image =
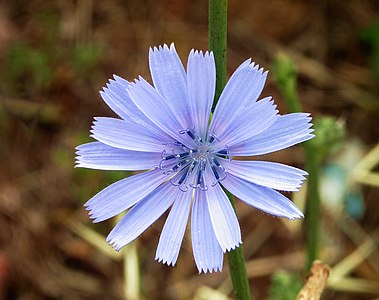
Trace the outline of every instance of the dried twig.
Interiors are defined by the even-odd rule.
[[[299,293],[296,300],[316,300],[320,299],[322,293],[325,287],[330,271],[329,266],[319,261],[314,261],[312,266],[311,271],[304,286]]]

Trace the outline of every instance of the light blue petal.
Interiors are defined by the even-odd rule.
[[[218,161],[224,166],[228,173],[253,183],[275,189],[285,191],[298,191],[298,189],[301,185],[307,174],[307,172],[293,167],[278,163],[262,161],[240,161],[232,160],[230,163],[229,160],[219,158]]]
[[[219,145],[220,149],[216,145],[215,150],[222,150],[225,144],[230,147],[234,145],[250,138],[266,130],[275,122],[278,117],[276,107],[270,97],[269,97],[256,102],[245,111],[244,111],[227,127],[219,126],[217,131],[211,131],[221,142]]]
[[[176,116],[162,97],[152,86],[141,77],[139,77],[139,80],[135,80],[135,83],[131,84],[128,91],[131,98],[136,105],[144,114],[162,130],[178,141],[192,148],[194,145],[194,141],[189,138],[186,134],[180,134],[181,131],[186,128],[179,122],[178,117],[180,116]]]
[[[93,137],[97,140],[107,145],[114,147],[128,150],[148,152],[157,152],[161,153],[165,148],[165,143],[175,141],[172,139],[168,140],[163,136],[156,135],[140,125],[123,120],[113,118],[99,117],[95,119],[91,132]]]
[[[150,48],[149,53],[149,65],[152,78],[155,88],[164,99],[172,111],[177,117],[183,129],[187,128],[192,125],[189,108],[186,78],[186,74],[182,63],[177,53],[173,43],[169,47],[165,44],[158,48],[154,47],[154,49]]]
[[[128,94],[127,90],[131,83],[124,79],[118,76],[114,75],[114,80],[111,79],[107,85],[103,89],[100,94],[106,104],[117,114],[124,120],[128,120],[141,125],[146,128],[152,131],[159,131],[156,125],[149,120],[139,109],[133,102]]]
[[[194,127],[199,136],[204,139],[206,134],[215,91],[216,73],[213,53],[206,52],[204,56],[202,51],[199,52],[192,50],[189,55],[187,66],[187,79],[189,98],[190,109]]]
[[[152,169],[158,166],[161,160],[161,153],[143,152],[126,150],[112,147],[99,142],[93,142],[84,144],[77,147],[76,167],[88,168],[102,170],[127,170],[131,171]]]
[[[242,243],[241,238],[241,234],[239,224],[235,213],[228,198],[218,183],[214,186],[209,185],[208,189],[205,193],[210,217],[216,237],[224,253],[225,252],[234,249]],[[210,168],[208,167],[205,173],[206,182],[214,182],[216,181]]]
[[[93,219],[95,223],[108,219],[126,210],[141,200],[148,195],[165,180],[167,175],[164,175],[162,171],[158,169],[152,171],[146,172],[123,179],[114,183],[101,191],[89,200],[84,206],[90,211],[89,215]]]
[[[191,223],[191,232],[193,253],[199,273],[204,272],[204,273],[222,270],[223,260],[223,252],[216,238],[210,218],[205,192],[197,188],[195,191],[195,196],[192,210]]]
[[[121,83],[111,79],[107,85],[107,86],[103,88],[103,91],[100,91],[100,94],[106,104],[119,116],[124,119],[128,119],[130,115],[132,116],[134,115],[133,106],[135,106],[131,100],[126,90],[130,83],[125,80]]]
[[[183,192],[176,188],[177,192],[179,193],[177,199],[175,201],[161,233],[156,253],[155,259],[168,265],[175,265],[177,260],[182,242],[189,216],[193,192],[192,190],[186,191],[188,192]]]
[[[283,115],[278,118],[273,125],[263,132],[258,135],[254,136],[247,140],[235,145],[229,148],[233,156],[245,156],[260,155],[269,153],[284,149],[310,139],[314,137],[313,132],[311,121],[311,117],[306,113],[290,113],[292,114]]]
[[[168,182],[166,182],[157,188],[150,194],[137,204],[127,213],[110,233],[107,238],[107,240],[117,251],[132,241],[140,235],[162,215],[171,205],[176,199],[178,189]]]
[[[228,174],[228,176],[221,182],[224,187],[241,200],[250,205],[269,214],[290,219],[302,218],[303,214],[292,201],[273,189],[261,186],[255,184],[244,180],[238,177]]]
[[[229,127],[229,124],[234,121],[237,116],[247,107],[256,101],[261,93],[267,77],[267,72],[263,73],[263,69],[253,63],[252,64],[250,59],[240,65],[238,69],[233,74],[227,83],[221,95],[215,111],[213,119],[209,130],[214,133],[220,131],[225,127]]]

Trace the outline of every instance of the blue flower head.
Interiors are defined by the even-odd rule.
[[[90,133],[98,141],[77,146],[77,167],[107,170],[145,171],[112,184],[90,199],[85,206],[94,222],[100,222],[127,210],[126,214],[110,233],[107,240],[117,251],[138,237],[167,210],[171,209],[162,231],[156,253],[156,259],[168,265],[176,263],[188,220],[191,211],[191,236],[194,258],[199,272],[222,270],[223,254],[239,246],[241,242],[241,235],[238,221],[223,187],[246,203],[269,214],[291,219],[304,217],[302,212],[288,199],[276,190],[287,191],[297,191],[308,173],[299,169],[278,163],[261,161],[235,160],[234,156],[253,156],[274,152],[313,138],[309,114],[299,113],[280,115],[270,97],[257,101],[263,89],[267,74],[249,59],[241,64],[231,77],[224,89],[210,122],[211,109],[215,92],[216,73],[213,53],[192,50],[188,56],[187,71],[183,67],[173,44],[149,50],[149,63],[153,86],[140,77],[132,83],[116,75],[100,93],[104,101],[120,118],[96,117]]]

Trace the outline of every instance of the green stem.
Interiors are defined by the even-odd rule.
[[[212,110],[213,111],[221,94],[226,82],[226,57],[227,35],[227,0],[209,0],[209,49],[214,53],[216,68],[216,87],[214,103]],[[241,246],[227,253],[230,274],[236,300],[247,300],[251,299],[250,292],[250,288],[248,280],[242,246]],[[229,199],[234,209],[235,207],[233,196],[229,193],[227,193]]]
[[[318,256],[319,227],[320,209],[318,186],[319,166],[317,150],[312,143],[312,141],[308,141],[302,144],[304,151],[306,164],[306,168],[309,174],[307,182],[308,183],[306,215],[307,245],[307,251],[306,270],[309,271],[313,262]],[[284,55],[278,55],[274,65],[274,72],[278,86],[287,105],[291,113],[303,111],[300,102],[297,91],[297,77],[295,64],[290,58]]]
[[[243,247],[241,244],[239,247],[227,253],[229,269],[233,286],[235,297],[236,300],[247,300],[252,299],[250,292],[250,288],[248,279],[247,275],[245,259],[244,258]],[[228,197],[233,207],[235,212],[235,206],[234,199],[233,195],[226,190],[224,190]]]
[[[237,248],[227,253],[229,269],[231,276],[232,283],[235,296],[235,299],[240,300],[247,300],[251,299],[250,290],[249,284],[246,271],[246,267],[244,258],[243,249],[242,245]]]
[[[209,0],[209,26],[208,30],[209,44],[209,50],[212,50],[215,58],[216,72],[216,83],[215,100],[213,104],[212,110],[213,112],[215,108],[226,82],[226,56],[227,34],[227,0]]]
[[[306,142],[303,146],[306,159],[306,167],[309,174],[308,179],[308,199],[306,211],[307,237],[307,259],[305,268],[308,272],[311,269],[313,261],[318,258],[318,252],[319,244],[318,246],[319,237],[320,199],[319,201],[318,187],[319,165],[317,159],[317,155],[314,150],[315,150],[311,143],[312,142]]]

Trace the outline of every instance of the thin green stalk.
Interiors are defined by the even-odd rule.
[[[215,59],[216,69],[216,84],[215,99],[212,110],[213,111],[221,94],[226,82],[226,56],[227,34],[227,0],[209,0],[209,24],[208,33],[209,49],[213,51]]]
[[[309,173],[308,180],[308,199],[306,211],[307,237],[307,259],[305,268],[308,272],[311,268],[314,260],[318,259],[319,237],[320,202],[319,198],[318,187],[319,165],[317,159],[317,155],[314,150],[314,148],[310,143],[312,142],[305,142],[303,146],[306,158],[306,167]]]
[[[240,300],[245,300],[252,299],[250,292],[250,286],[248,280],[245,261],[244,257],[243,246],[241,245],[237,248],[227,253],[229,269],[231,276],[232,283],[235,296],[235,299]],[[233,195],[226,190],[224,190],[228,197],[233,207],[235,212],[235,206],[234,199]]]
[[[307,194],[308,198],[305,217],[307,234],[307,257],[305,269],[309,271],[314,260],[318,259],[318,252],[320,208],[318,186],[319,167],[317,151],[310,140],[302,144],[304,151],[306,164],[306,168],[309,174],[307,182],[308,182],[308,189]],[[297,77],[295,65],[291,59],[284,55],[278,55],[274,65],[274,72],[278,86],[287,105],[291,113],[303,111],[300,102],[297,91]]]
[[[227,0],[209,0],[209,49],[213,51],[215,59],[216,69],[216,88],[213,111],[221,94],[226,82],[226,57],[227,35]],[[241,246],[227,253],[230,274],[235,295],[235,299],[240,300],[246,300],[251,299],[250,292],[250,288],[248,280],[242,246]],[[233,197],[230,193],[226,193],[234,209],[235,207]]]

